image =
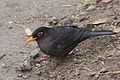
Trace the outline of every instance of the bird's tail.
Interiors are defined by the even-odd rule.
[[[98,31],[85,31],[81,37],[83,40],[87,39],[91,37],[93,37],[105,35],[112,35],[117,34],[117,33],[110,30],[102,30]]]
[[[98,31],[92,31],[87,35],[91,37],[106,35],[112,35],[117,34],[117,33],[110,30],[102,30]]]

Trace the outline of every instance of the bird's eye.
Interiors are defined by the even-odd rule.
[[[36,35],[39,36],[40,36],[44,33],[40,32]]]

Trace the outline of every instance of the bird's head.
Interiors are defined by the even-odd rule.
[[[44,35],[45,33],[49,28],[47,27],[39,27],[41,28],[37,28],[32,34],[31,37],[27,38],[26,41],[27,42],[31,42],[36,40],[40,37]]]

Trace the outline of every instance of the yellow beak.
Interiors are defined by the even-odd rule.
[[[27,37],[26,42],[31,42],[35,40],[37,38],[33,38],[32,36],[28,38]]]

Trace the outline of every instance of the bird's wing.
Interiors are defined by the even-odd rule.
[[[50,48],[53,48],[55,52],[56,49],[58,51],[56,52],[61,52],[66,49],[67,51],[69,47],[70,51],[71,51],[71,48],[74,48],[79,42],[79,40],[81,36],[84,32],[83,29],[70,27],[62,27],[60,28],[53,28],[53,33],[51,34],[50,32],[51,36],[51,44],[55,44],[50,46],[52,47]]]

